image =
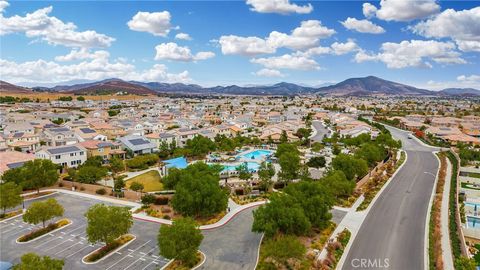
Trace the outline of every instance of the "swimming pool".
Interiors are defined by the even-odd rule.
[[[247,167],[250,172],[254,172],[258,171],[258,170],[260,166],[258,163],[252,162],[245,162],[247,163]],[[221,171],[234,171],[238,170],[236,168],[242,164],[234,165],[224,164],[220,164],[223,166],[223,170]]]
[[[468,228],[480,228],[480,218],[475,217],[467,216],[467,224]]]
[[[477,209],[480,211],[480,203],[472,202],[465,202],[465,204],[464,202],[465,206],[469,206]]]
[[[273,151],[269,150],[265,150],[259,149],[251,152],[249,152],[245,154],[238,155],[237,158],[243,158],[249,160],[258,160],[271,155],[273,154]]]

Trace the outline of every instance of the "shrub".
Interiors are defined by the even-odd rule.
[[[20,237],[18,240],[20,242],[26,242],[48,233],[56,229],[60,228],[69,224],[71,222],[66,219],[63,219],[55,223],[52,223],[45,227],[37,230],[32,231],[29,233]]]
[[[154,203],[156,199],[156,197],[152,194],[147,193],[147,194],[144,195],[141,199],[142,204],[147,205]]]
[[[61,182],[59,182],[58,185],[58,187],[63,187],[65,185]]]
[[[154,204],[157,205],[168,205],[169,201],[169,198],[167,197],[156,197],[155,200]]]
[[[128,235],[123,235],[117,239],[115,240],[110,244],[104,246],[93,253],[89,255],[85,258],[85,261],[90,262],[94,262],[102,258],[109,253],[124,244],[133,239],[133,235],[127,234]]]
[[[166,214],[162,217],[165,219],[169,220],[172,218],[168,215]]]
[[[85,189],[82,185],[80,188],[80,191],[84,191]]]
[[[106,193],[106,190],[103,188],[98,189],[96,190],[96,194],[103,195],[107,194]]]

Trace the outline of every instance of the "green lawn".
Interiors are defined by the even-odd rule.
[[[462,182],[461,185],[462,188],[477,190],[480,190],[480,187],[474,187],[473,184],[469,184],[469,183]]]
[[[468,175],[469,177],[480,178],[480,173],[470,172],[468,172]]]
[[[134,177],[126,181],[126,187],[129,188],[129,187],[132,182],[138,182],[143,184],[144,186],[144,192],[160,191],[163,190],[163,185],[161,181],[161,178],[157,170],[152,170],[142,174]]]

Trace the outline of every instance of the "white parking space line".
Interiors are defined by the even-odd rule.
[[[150,240],[149,240],[134,250],[130,252],[127,256],[125,256],[121,259],[117,261],[106,269],[107,270],[111,269],[112,267],[116,265],[128,256],[131,256],[132,253],[138,250],[150,242],[152,241]]]
[[[1,233],[4,235],[12,231],[16,231],[13,233],[21,232],[26,230],[30,230],[32,229],[31,227],[20,230],[19,231],[17,227],[15,227],[11,229],[3,232]]]
[[[95,247],[92,245],[88,245],[84,247],[65,257],[65,259],[66,259],[82,251],[83,250],[84,250],[89,247]]]
[[[72,239],[68,239],[64,241],[59,243],[59,244],[53,246],[43,251],[48,251],[57,247],[69,241],[73,241],[71,242],[75,241]]]
[[[77,231],[77,230],[82,228],[87,226],[85,225],[81,225],[83,226],[80,226],[70,231],[64,233],[66,234],[70,234],[75,231]]]
[[[55,255],[59,255],[58,254],[66,251],[75,246],[79,244],[83,244],[82,242],[79,242],[75,243],[72,245],[64,249],[63,249],[60,251],[56,253],[55,254]]]
[[[125,268],[123,269],[125,270],[129,268],[129,267],[133,265],[140,260],[143,260],[141,259],[146,260],[144,259],[143,259],[146,255],[147,254],[153,251],[154,250],[156,249],[154,248],[151,249],[151,250],[146,253],[141,252],[138,253],[142,254],[143,253],[143,255],[138,259],[133,262]]]

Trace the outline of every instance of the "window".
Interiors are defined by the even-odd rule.
[[[61,155],[57,155],[56,154],[55,159],[60,159],[61,157]]]
[[[103,148],[99,148],[98,151],[99,152],[103,152],[104,149]]]
[[[80,153],[81,156],[85,154],[84,153],[82,150]]]
[[[71,161],[71,164],[72,166],[75,165],[75,161]]]

